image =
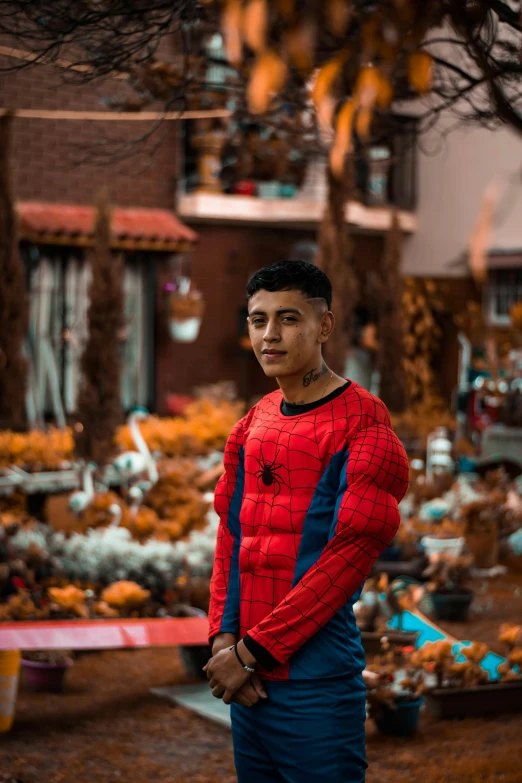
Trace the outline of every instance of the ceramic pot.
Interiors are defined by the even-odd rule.
[[[423,698],[411,699],[404,697],[398,697],[395,705],[395,709],[384,707],[381,713],[375,718],[375,722],[380,732],[387,735],[404,737],[413,735],[417,730],[420,718],[420,712],[423,702]]]
[[[25,685],[33,691],[58,693],[63,691],[65,676],[68,668],[72,665],[72,661],[68,660],[60,663],[50,663],[39,661],[33,661],[22,659],[23,678]]]
[[[463,622],[467,621],[470,607],[474,597],[474,592],[466,588],[460,588],[459,592],[451,593],[435,592],[431,594],[435,619],[457,622]]]

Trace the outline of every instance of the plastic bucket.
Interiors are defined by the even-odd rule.
[[[397,700],[395,709],[384,707],[382,712],[375,717],[375,722],[380,732],[387,735],[404,737],[413,735],[417,730],[420,717],[420,710],[423,703],[423,698],[419,698],[414,700]]]
[[[441,554],[443,553],[457,557],[461,554],[465,541],[464,537],[460,537],[451,539],[444,539],[433,536],[424,536],[421,540],[421,544],[423,547],[427,556],[430,557],[430,555],[436,553]]]
[[[22,660],[24,684],[29,688],[34,691],[58,693],[63,691],[65,673],[73,661],[66,661],[54,664],[44,662],[27,660]]]
[[[0,733],[8,732],[11,728],[13,723],[16,710],[16,705],[20,667],[21,655],[19,650],[14,651],[0,651]]]

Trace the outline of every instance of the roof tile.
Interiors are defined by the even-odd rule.
[[[43,202],[19,202],[17,205],[20,222],[21,235],[55,234],[76,237],[92,237],[94,232],[95,208],[91,206],[47,203]],[[112,234],[117,240],[129,239],[166,242],[176,242],[181,241],[196,242],[199,236],[194,231],[185,225],[170,210],[149,208],[114,208],[112,212]]]

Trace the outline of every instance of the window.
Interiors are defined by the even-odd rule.
[[[515,268],[497,268],[489,270],[486,302],[488,319],[491,324],[496,325],[506,325],[510,324],[509,311],[516,302],[522,301],[522,267]]]
[[[91,278],[91,270],[81,250],[68,250],[50,247],[41,249],[36,262],[29,262],[30,300],[30,324],[26,350],[29,360],[30,377],[28,399],[29,418],[36,424],[42,424],[48,415],[62,427],[66,416],[74,412],[80,384],[80,361],[87,337],[88,292]],[[124,280],[126,336],[122,348],[122,379],[121,398],[124,411],[139,405],[149,406],[152,395],[152,359],[150,350],[153,322],[149,269],[150,265],[146,257],[134,255],[126,259]]]

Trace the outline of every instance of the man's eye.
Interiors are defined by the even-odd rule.
[[[290,316],[286,316],[281,320],[285,321],[289,321],[294,322],[297,320],[295,317]]]
[[[263,324],[265,322],[261,319],[254,319],[250,321],[253,326],[258,326]]]

